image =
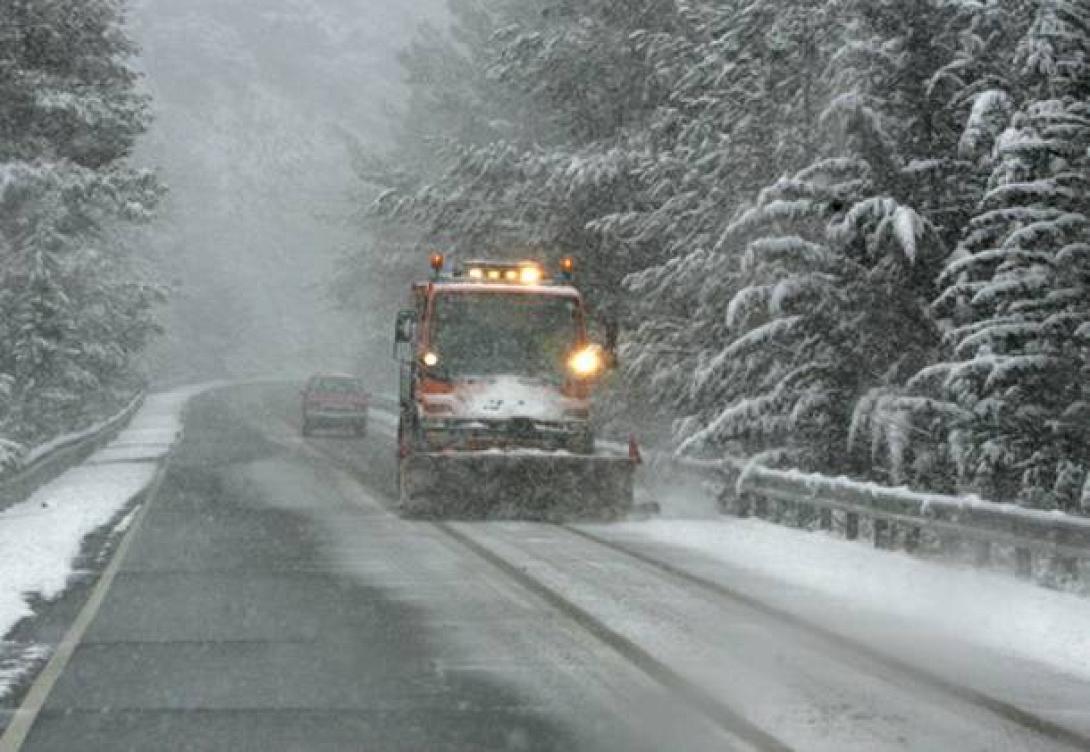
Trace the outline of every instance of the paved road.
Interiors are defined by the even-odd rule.
[[[962,750],[1071,749],[1079,744],[952,690],[944,689],[765,613],[562,527],[513,523],[439,525],[402,520],[390,511],[395,468],[389,422],[376,415],[368,439],[299,438],[291,389],[246,386],[197,399],[186,418],[186,435],[93,624],[56,685],[28,738],[26,750],[368,750],[955,749]],[[1071,703],[1073,687],[1057,701]]]

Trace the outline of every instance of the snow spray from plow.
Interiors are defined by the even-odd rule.
[[[627,456],[586,456],[563,453],[486,451],[470,452],[417,453],[406,459],[402,467],[402,512],[408,516],[456,519],[526,519],[556,521],[579,519],[611,520],[623,517],[632,506],[635,465]]]

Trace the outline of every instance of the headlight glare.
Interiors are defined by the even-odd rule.
[[[519,272],[520,280],[523,284],[534,285],[541,283],[543,278],[543,273],[540,267],[528,265],[520,268]]]
[[[587,378],[598,374],[602,369],[603,363],[603,359],[597,347],[593,346],[589,346],[578,351],[571,356],[568,362],[569,369],[577,376],[583,378]]]

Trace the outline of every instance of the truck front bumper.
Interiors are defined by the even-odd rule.
[[[421,420],[421,437],[427,451],[459,450],[464,451],[479,451],[491,449],[538,449],[546,451],[566,450],[584,453],[591,452],[591,428],[587,420],[546,421],[523,418],[496,420],[432,418]]]

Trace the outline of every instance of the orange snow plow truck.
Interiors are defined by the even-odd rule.
[[[467,261],[449,269],[440,253],[432,257],[433,278],[412,284],[411,306],[399,313],[394,337],[400,368],[398,445],[401,511],[406,515],[423,517],[535,519],[616,518],[632,507],[635,460],[625,456],[597,454],[591,422],[591,397],[613,357],[588,339],[584,300],[572,284],[573,263],[565,258],[555,278],[536,262]]]

